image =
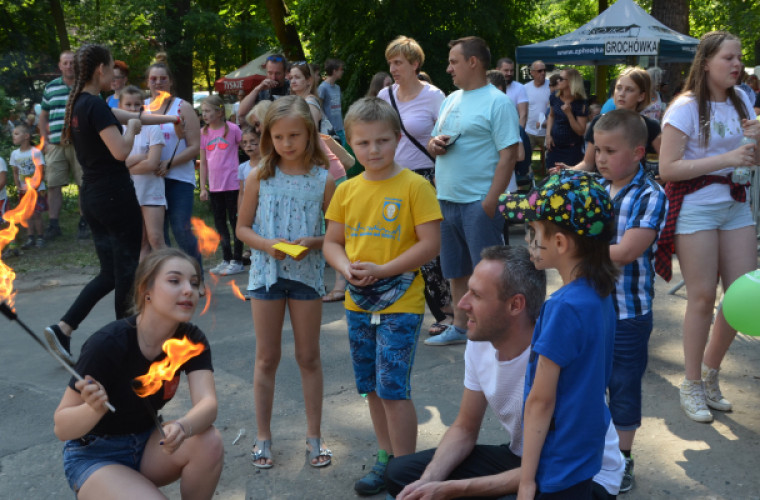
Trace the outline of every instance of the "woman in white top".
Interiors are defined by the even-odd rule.
[[[417,79],[425,58],[423,50],[414,39],[404,36],[400,36],[387,45],[385,55],[394,84],[379,91],[378,97],[390,103],[398,113],[402,124],[402,135],[395,154],[396,163],[418,173],[433,183],[435,162],[424,147],[429,141],[445,95],[439,88]],[[445,317],[453,318],[449,285],[442,274],[438,257],[421,268],[425,283],[425,295],[428,306],[437,321],[430,329],[430,334],[441,334],[452,322]]]
[[[688,417],[695,421],[710,422],[713,417],[708,407],[722,411],[731,410],[731,403],[722,396],[718,383],[718,370],[737,332],[727,324],[722,311],[716,313],[712,335],[708,336],[713,315],[718,275],[725,290],[739,277],[757,266],[756,235],[744,181],[732,176],[736,166],[759,165],[760,155],[755,145],[741,143],[744,136],[757,140],[760,136],[760,124],[746,94],[736,87],[741,70],[741,46],[737,37],[726,32],[709,32],[701,38],[683,93],[671,104],[664,116],[660,156],[660,173],[663,180],[670,181],[666,189],[670,202],[668,220],[660,238],[662,242],[669,227],[675,226],[674,248],[688,292],[684,329],[685,378],[680,387],[681,405]],[[674,246],[661,243],[662,248]]]
[[[165,194],[167,206],[165,217],[165,237],[168,243],[168,227],[170,226],[178,246],[202,265],[202,260],[198,247],[197,240],[191,229],[190,219],[192,214],[195,186],[195,161],[199,154],[200,142],[200,123],[191,103],[170,95],[162,104],[156,112],[162,114],[181,115],[184,121],[184,137],[178,137],[172,125],[161,125],[165,143],[160,160],[160,167],[157,175],[165,175]],[[158,98],[160,92],[172,92],[173,77],[167,65],[163,60],[150,65],[147,71],[148,87],[150,91],[150,98],[145,101],[147,106]]]

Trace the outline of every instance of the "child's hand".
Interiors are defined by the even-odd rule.
[[[737,166],[754,165],[755,163],[755,144],[745,144],[734,150],[730,151],[727,153],[729,160],[729,165]]]
[[[370,274],[364,265],[369,264],[369,267],[374,266],[375,269],[380,267],[372,263],[364,263],[360,261],[355,261],[357,262],[347,264],[343,272],[344,275],[350,283],[356,286],[362,286],[360,287],[371,285],[377,281],[377,277]]]
[[[107,410],[105,404],[108,400],[108,396],[104,388],[95,380],[91,376],[87,375],[84,380],[78,381],[74,385],[79,392],[84,402],[97,412],[105,414]]]
[[[165,177],[167,174],[169,169],[168,166],[168,160],[162,160],[164,161],[160,161],[158,166],[155,172],[155,175],[159,177]]]
[[[308,248],[308,250],[302,253],[296,257],[292,257],[294,260],[299,261],[305,258],[308,254],[314,247],[314,245],[317,239],[312,237],[303,237],[295,240],[289,243],[303,246]]]
[[[280,238],[274,239],[267,240],[266,245],[264,250],[271,256],[277,260],[283,260],[288,256],[280,250],[273,248],[276,243],[283,242],[287,243],[287,240]]]
[[[382,266],[376,264],[371,262],[357,261],[351,264],[352,272],[354,275],[360,278],[368,277],[379,278],[384,277],[382,274]]]
[[[202,188],[200,192],[199,197],[200,201],[208,201],[209,197],[209,194],[207,190]]]
[[[570,167],[564,163],[560,162],[555,162],[554,166],[550,168],[549,167],[548,173],[551,175],[558,174],[564,169],[568,169],[572,168]]]
[[[760,121],[744,119],[740,122],[743,129],[744,135],[756,141],[760,141]]]
[[[129,119],[127,126],[128,131],[130,130],[132,131],[134,135],[136,135],[140,133],[142,124],[141,123],[139,119],[133,118],[134,119]]]

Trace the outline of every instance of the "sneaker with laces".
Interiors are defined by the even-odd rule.
[[[219,275],[225,270],[229,267],[230,263],[229,261],[223,260],[223,261],[218,264],[218,265],[214,267],[209,270],[209,273]]]
[[[45,328],[44,335],[51,350],[57,354],[71,366],[75,366],[75,361],[70,351],[70,346],[71,338],[63,333],[63,332],[58,325],[54,324]]]
[[[232,260],[229,264],[226,269],[222,270],[219,274],[223,276],[238,274],[245,272],[245,269],[241,261]]]
[[[384,464],[378,459],[370,471],[362,478],[355,482],[354,489],[359,495],[366,496],[374,495],[386,489],[384,477],[387,466],[387,460]]]
[[[633,488],[634,474],[634,461],[632,457],[626,457],[625,460],[625,467],[623,476],[619,491],[620,493],[624,493],[629,491]]]
[[[457,327],[452,324],[448,326],[445,330],[438,335],[429,338],[424,341],[424,345],[435,346],[441,346],[466,343],[467,340],[466,331]]]
[[[720,411],[728,411],[732,409],[732,404],[723,397],[719,386],[718,375],[719,369],[710,368],[703,363],[702,366],[701,375],[704,385],[706,400],[707,405],[711,408]]]
[[[697,422],[712,422],[713,416],[707,406],[705,392],[702,380],[684,380],[680,386],[680,405],[688,417]]]

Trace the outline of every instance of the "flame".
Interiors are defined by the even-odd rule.
[[[241,292],[239,288],[236,284],[234,280],[231,281],[227,283],[229,284],[232,290],[234,295],[239,299],[243,301],[245,301],[245,297],[244,296]]]
[[[186,336],[182,340],[176,339],[170,339],[164,342],[162,349],[166,354],[166,359],[152,363],[147,373],[134,379],[141,386],[133,388],[137,395],[143,398],[154,394],[160,390],[163,381],[171,381],[182,364],[204,351],[205,347],[202,343],[194,344]]]
[[[151,102],[146,106],[143,107],[152,113],[159,111],[163,104],[171,95],[169,92],[163,91],[159,91],[158,96]]]
[[[205,295],[206,297],[206,302],[204,307],[200,314],[201,316],[205,314],[208,310],[211,302],[211,299],[212,293],[210,288],[206,287]]]
[[[201,254],[207,257],[215,253],[220,242],[220,237],[218,233],[204,223],[202,219],[195,217],[191,217],[191,224],[198,240],[198,247]]]
[[[18,232],[17,223],[28,228],[27,221],[33,214],[38,196],[36,189],[41,183],[43,168],[40,159],[44,145],[44,139],[42,139],[39,146],[33,149],[32,158],[36,168],[33,176],[25,180],[26,186],[26,193],[21,199],[17,207],[6,212],[3,217],[9,223],[8,227],[0,231],[0,253],[10,243],[14,240]],[[16,293],[13,289],[13,284],[16,275],[14,270],[0,259],[0,301],[5,301],[13,311]]]

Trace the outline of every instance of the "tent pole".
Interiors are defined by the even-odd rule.
[[[595,67],[595,86],[596,84],[595,92],[597,97],[597,101],[602,105],[607,99],[607,89],[608,67],[607,65],[603,65],[597,64]]]

